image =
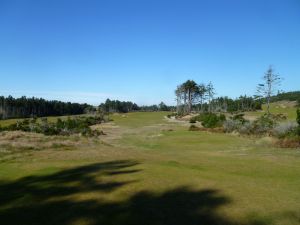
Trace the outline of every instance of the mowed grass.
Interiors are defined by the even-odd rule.
[[[1,224],[116,224],[135,225],[139,224],[158,225],[225,225],[246,224],[259,225],[263,224],[286,225],[300,224],[300,149],[281,149],[272,147],[271,138],[254,139],[215,133],[187,131],[187,127],[167,121],[164,117],[166,113],[159,113],[141,113],[117,114],[112,117],[115,124],[114,132],[107,131],[108,136],[118,132],[118,140],[110,144],[108,137],[101,137],[97,143],[80,146],[72,150],[52,149],[33,151],[28,155],[0,164],[0,218]]]

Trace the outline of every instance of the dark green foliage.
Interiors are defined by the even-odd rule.
[[[188,122],[192,123],[196,123],[197,122],[195,117],[190,118],[190,121]]]
[[[298,126],[297,131],[296,131],[299,136],[300,136],[300,109],[297,109],[297,116],[296,120],[298,124]]]
[[[7,127],[2,128],[2,130],[13,131],[19,130],[20,131],[29,132],[42,133],[46,135],[65,135],[80,134],[86,136],[97,136],[101,134],[100,131],[93,130],[89,127],[96,124],[100,124],[103,120],[103,116],[96,116],[94,117],[83,117],[69,118],[65,120],[58,119],[55,123],[51,123],[47,121],[47,118],[42,118],[40,123],[35,119],[30,119],[32,120],[27,119],[20,121]]]
[[[240,113],[241,114],[237,114],[231,117],[232,120],[237,121],[238,121],[242,124],[243,124],[247,122],[249,122],[244,118],[244,114]]]
[[[107,99],[106,101],[99,106],[99,108],[102,112],[113,113],[126,113],[136,111],[172,111],[170,110],[175,108],[174,107],[168,106],[164,103],[162,102],[158,105],[143,106],[139,106],[135,103],[129,101],[125,102],[126,101],[113,100]]]
[[[267,133],[271,131],[275,126],[277,123],[277,122],[272,115],[265,114],[253,122],[252,127],[252,133],[254,134],[258,134]]]
[[[221,118],[218,115],[211,113],[204,117],[204,118],[202,122],[202,125],[206,128],[213,128],[222,126],[222,122]]]
[[[226,121],[226,116],[224,114],[220,114],[219,118],[221,122],[222,121]]]
[[[194,125],[192,125],[189,127],[189,131],[199,131],[200,129],[200,128]]]
[[[126,113],[128,112],[140,110],[140,109],[137,104],[136,104],[132,102],[128,102],[122,101],[122,102],[118,100],[113,100],[107,99],[104,104],[103,102],[99,107],[103,112],[113,112]]]
[[[24,97],[18,98],[14,98],[10,96],[6,98],[0,95],[0,119],[16,118],[37,117],[55,116],[83,114],[86,108],[94,108],[87,104],[82,104],[66,102],[56,101],[50,101],[40,98],[33,98],[35,97],[29,98]]]
[[[202,125],[206,128],[210,128],[221,127],[223,123],[226,119],[225,115],[223,114],[218,115],[214,113],[203,113],[191,118],[190,121],[191,123],[195,123],[196,121],[201,122],[202,122]]]
[[[228,97],[219,97],[215,99],[213,99],[211,103],[214,111],[221,112],[232,112],[230,113],[239,112],[262,110],[262,102],[261,100],[257,100],[252,97],[244,96],[240,96],[240,97],[236,99],[232,99]],[[193,110],[200,110],[205,112],[209,111],[209,104],[204,102],[201,106],[201,104],[197,104],[193,106]]]
[[[292,92],[280,93],[275,96],[272,96],[271,98],[271,102],[281,101],[285,100],[290,101],[298,101],[299,104],[300,102],[300,91],[294,91]]]
[[[297,116],[296,120],[299,126],[300,126],[300,109],[297,109]]]
[[[277,124],[278,120],[272,115],[265,114],[254,121],[252,122],[249,121],[244,119],[243,114],[238,114],[232,117],[223,124],[225,132],[231,132],[236,131],[240,133],[240,134],[251,135],[273,134],[273,129]]]
[[[162,111],[170,111],[170,108],[163,102],[162,102],[157,106],[159,106],[159,110]]]

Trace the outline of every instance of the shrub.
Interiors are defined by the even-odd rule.
[[[191,118],[190,121],[190,123],[195,123],[196,121],[201,122],[202,126],[206,128],[211,128],[220,127],[222,126],[224,121],[226,121],[226,118],[224,114],[219,115],[212,113],[203,113],[201,114],[200,114]]]
[[[223,127],[225,132],[230,133],[234,131],[237,131],[241,125],[241,122],[237,120],[234,120],[230,119],[225,121],[224,120]]]
[[[219,118],[221,122],[222,121],[226,121],[226,116],[224,114],[220,114]]]
[[[174,112],[172,113],[167,115],[168,118],[175,117],[179,116],[178,115],[178,113]]]
[[[248,122],[244,117],[244,114],[237,114],[232,117],[230,118],[235,121],[240,121],[242,124]]]
[[[207,115],[206,118],[205,116],[202,122],[203,127],[208,128],[213,128],[218,126],[219,119],[217,115],[215,114],[209,114],[211,115]]]
[[[202,121],[202,123],[203,127],[207,128],[211,128],[220,127],[223,125],[224,120],[226,120],[226,118],[224,119],[225,116],[223,115],[224,116],[219,116],[215,114],[211,113],[210,113],[205,116],[204,117]]]
[[[251,131],[255,134],[261,134],[266,133],[271,131],[277,123],[273,118],[272,116],[266,114],[256,119],[253,123],[253,131]]]
[[[300,135],[300,127],[299,125],[296,129],[296,132],[299,137]]]
[[[192,125],[189,127],[189,131],[199,131],[200,129],[200,128],[194,125]]]
[[[238,127],[238,131],[240,134],[249,135],[252,133],[253,133],[253,128],[252,123],[248,121],[249,122],[240,123],[242,124]]]
[[[285,123],[282,123],[277,126],[273,129],[273,133],[277,136],[282,138],[283,137],[289,136],[290,135],[294,135],[297,130],[297,123],[293,122],[289,122]]]
[[[36,119],[29,120],[27,119],[18,122],[7,127],[1,130],[6,130],[11,131],[18,130],[27,132],[31,132],[42,133],[46,135],[65,135],[80,134],[84,136],[96,136],[102,134],[101,132],[91,129],[90,126],[101,123],[103,119],[102,117],[96,117],[78,117],[73,119],[69,118],[66,120],[57,119],[56,123],[49,123],[47,118],[41,118],[41,122],[39,124]]]
[[[296,120],[298,124],[299,127],[300,125],[300,109],[297,109],[297,116]]]
[[[188,122],[192,123],[196,123],[197,122],[195,117],[190,118],[190,121]]]
[[[238,114],[238,115],[231,117],[231,119],[226,121],[223,123],[223,127],[225,132],[231,132],[236,131],[240,133],[241,134],[248,134],[246,135],[254,134],[258,134],[271,133],[272,130],[277,123],[273,118],[273,117],[265,115],[252,122],[248,121],[243,118],[243,114]]]
[[[280,147],[285,148],[299,148],[300,146],[300,137],[298,136],[293,136],[291,137],[278,139],[276,144]]]

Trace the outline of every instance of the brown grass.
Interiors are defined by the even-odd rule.
[[[295,138],[290,138],[278,139],[276,143],[276,145],[282,148],[300,148],[300,137],[293,137]]]

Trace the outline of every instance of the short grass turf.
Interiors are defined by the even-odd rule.
[[[284,225],[300,225],[300,149],[281,149],[272,147],[270,138],[254,139],[230,135],[205,132],[189,132],[185,126],[167,121],[164,117],[166,113],[156,113],[134,113],[113,115],[114,131],[107,130],[107,136],[97,144],[74,148],[74,150],[52,149],[33,151],[29,154],[0,164],[0,224],[19,224],[70,224],[136,225],[140,224],[153,225],[261,225],[265,224]],[[108,135],[118,134],[118,139],[110,144]]]

